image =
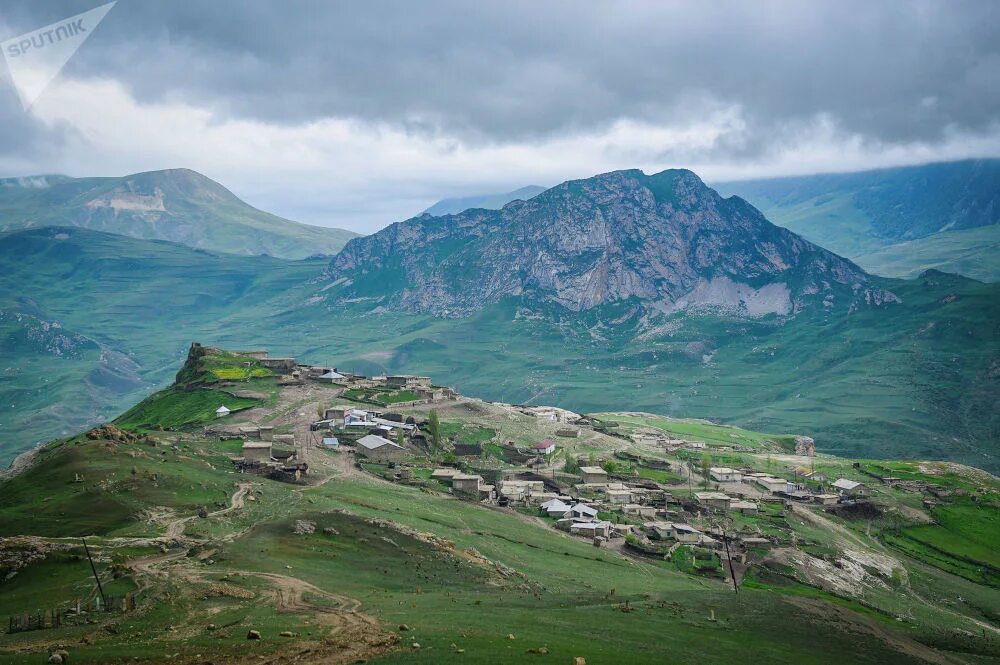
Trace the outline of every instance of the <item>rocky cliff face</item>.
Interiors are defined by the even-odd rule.
[[[445,316],[465,316],[506,298],[519,297],[531,302],[555,303],[578,312],[611,302],[635,299],[652,309],[666,311],[707,307],[745,315],[790,314],[813,302],[828,306],[865,297],[882,302],[892,294],[871,295],[869,276],[856,265],[768,222],[760,212],[739,197],[723,198],[688,170],[670,170],[650,176],[630,169],[561,184],[527,201],[514,201],[498,211],[477,209],[440,217],[424,215],[391,226],[371,236],[350,241],[329,266],[328,277],[338,284],[336,299],[370,298],[384,306]]]

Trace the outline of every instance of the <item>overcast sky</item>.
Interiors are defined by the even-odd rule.
[[[255,206],[301,221],[369,232],[416,213],[439,198],[543,185],[620,168],[692,168],[708,181],[845,170],[1000,154],[1000,1],[752,2],[401,2],[121,0],[31,109],[24,112],[4,68],[0,88],[0,177],[34,174],[111,175],[183,166],[206,173]],[[0,41],[100,5],[100,0],[5,0],[0,7]]]

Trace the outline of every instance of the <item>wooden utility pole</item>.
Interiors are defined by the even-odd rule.
[[[729,569],[731,576],[735,593],[739,594],[739,591],[736,579],[729,546],[729,540],[724,526],[722,526],[722,532],[728,563]]]
[[[107,608],[107,603],[99,577],[93,560],[89,551],[89,549],[84,538],[81,538],[87,556],[94,576],[103,605]]]

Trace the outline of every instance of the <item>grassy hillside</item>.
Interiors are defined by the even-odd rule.
[[[110,420],[157,387],[167,385],[192,340],[233,348],[261,348],[364,373],[399,372],[426,373],[469,394],[512,402],[554,402],[578,411],[630,410],[688,418],[706,418],[760,432],[793,431],[815,437],[819,450],[867,456],[945,458],[996,470],[1000,425],[995,407],[998,396],[998,287],[935,272],[916,280],[883,283],[903,300],[901,305],[834,315],[819,311],[786,321],[731,319],[683,315],[637,320],[628,302],[580,316],[555,309],[543,313],[508,301],[468,319],[440,319],[376,311],[371,301],[331,310],[323,298],[336,290],[311,282],[323,270],[323,261],[286,262],[274,259],[213,255],[166,243],[137,241],[83,230],[37,230],[6,235],[0,243],[0,325],[6,330],[1,352],[0,403],[16,405],[1,422],[0,458],[7,460],[33,442],[70,434],[86,424]]]
[[[166,242],[136,240],[82,229],[46,228],[0,235],[0,400],[6,412],[0,423],[0,459],[6,461],[29,445],[56,437],[70,435],[89,424],[111,420],[127,407],[159,387],[169,384],[192,340],[202,337],[230,341],[236,346],[252,345],[267,337],[246,329],[251,324],[261,331],[275,329],[263,323],[272,313],[270,300],[293,285],[308,280],[322,270],[323,260],[292,262],[269,258],[215,255]],[[236,312],[250,318],[236,327],[226,320]]]
[[[186,168],[135,174],[118,178],[70,178],[63,176],[0,179],[0,231],[47,226],[74,226],[146,239],[167,240],[210,251],[254,255],[264,254],[298,260],[316,254],[335,254],[355,233],[346,230],[305,225],[255,209],[238,198],[218,183]]]
[[[769,506],[762,515],[732,517],[732,527],[773,537],[773,553],[751,552],[749,572],[738,596],[718,572],[694,571],[691,552],[680,548],[671,559],[636,555],[569,536],[528,510],[501,509],[458,499],[439,485],[390,483],[365,472],[346,451],[310,450],[309,484],[297,485],[234,473],[230,458],[241,442],[203,439],[196,427],[177,419],[149,435],[142,424],[59,440],[43,448],[33,466],[0,484],[0,617],[69,606],[96,597],[92,574],[76,536],[86,535],[106,594],[135,593],[137,611],[69,616],[60,628],[5,634],[0,623],[0,663],[41,662],[52,645],[68,645],[73,663],[180,662],[349,662],[426,663],[569,662],[582,657],[589,663],[736,662],[750,650],[772,662],[825,663],[831,652],[857,663],[987,662],[998,657],[992,625],[999,616],[994,579],[968,574],[972,562],[995,566],[993,531],[973,528],[996,512],[998,484],[990,475],[954,465],[853,460],[820,456],[813,466],[832,477],[866,478],[860,468],[891,472],[964,494],[937,500],[933,523],[923,518],[922,493],[871,482],[878,519],[851,519],[816,508]],[[603,422],[659,428],[706,440],[741,438],[750,444],[737,463],[785,476],[802,460],[775,453],[769,446],[787,438],[632,413],[606,412]],[[178,375],[179,383],[145,400],[145,412],[172,413],[177,393],[217,390],[228,382],[215,373],[240,366],[246,359],[211,350],[193,355]],[[524,440],[537,440],[556,425],[479,402],[439,404],[452,431],[523,429]],[[281,391],[257,416],[278,419],[340,399],[339,388],[326,384],[279,388],[274,377],[254,377],[258,391]],[[589,429],[577,439],[560,439],[562,449],[606,457],[627,445],[617,438]],[[834,588],[810,571],[830,569],[861,576],[851,588]],[[666,472],[652,478],[685,497],[689,483]],[[411,450],[405,464],[425,471],[440,461]],[[626,448],[641,459],[645,449]]]
[[[849,258],[872,273],[894,277],[911,277],[930,267],[983,280],[998,281],[1000,204],[1000,160],[970,160],[860,172],[721,183],[714,186],[725,196],[736,194],[756,205],[772,222],[786,227],[824,247]]]

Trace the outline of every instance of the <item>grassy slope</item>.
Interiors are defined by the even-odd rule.
[[[186,530],[191,537],[224,539],[209,561],[190,564],[205,572],[206,582],[185,581],[151,611],[129,616],[126,629],[96,633],[97,643],[83,647],[79,637],[95,632],[85,626],[45,632],[46,641],[72,643],[74,662],[114,662],[173,653],[204,659],[236,654],[245,659],[286,647],[273,636],[285,629],[307,637],[318,629],[314,612],[286,613],[272,611],[266,582],[251,574],[225,581],[257,595],[245,601],[217,597],[202,586],[231,569],[295,576],[324,589],[355,598],[390,631],[403,623],[402,648],[382,659],[386,662],[515,662],[528,658],[527,648],[546,647],[549,658],[564,662],[581,655],[592,663],[645,662],[734,661],[750,650],[772,662],[823,662],[834,652],[855,662],[911,662],[913,656],[897,650],[903,637],[948,649],[987,654],[991,646],[966,637],[967,616],[997,617],[996,598],[933,559],[910,564],[910,584],[918,596],[891,589],[869,593],[862,604],[781,578],[751,584],[737,597],[722,583],[677,573],[674,566],[662,561],[633,562],[512,514],[456,500],[449,496],[352,476],[307,489],[259,479],[258,499],[230,517],[193,521]],[[143,520],[143,510],[164,505],[188,516],[200,506],[222,506],[235,483],[226,455],[233,450],[229,442],[183,441],[174,449],[156,433],[160,446],[75,439],[46,446],[37,464],[22,475],[0,482],[0,534],[97,535],[91,541],[105,575],[112,560],[151,553],[133,546],[113,550],[103,536],[155,535],[163,528]],[[69,603],[91,592],[88,568],[71,552],[53,556],[22,571],[0,592],[0,614]],[[468,547],[523,574],[500,582],[490,570],[447,555],[424,542],[357,518],[388,519],[454,543],[453,553]],[[995,482],[980,472],[975,478],[957,467],[865,461],[866,469],[889,464],[894,472],[960,489],[976,489]],[[973,526],[991,508],[959,500],[940,508],[964,513],[942,517],[942,527],[965,538],[953,542],[990,544]],[[795,530],[803,547],[817,553],[832,552],[835,533],[783,517],[780,523]],[[848,460],[824,457],[816,465],[826,473],[861,478]],[[187,378],[229,366],[226,357],[212,355],[180,375]],[[2,649],[33,638],[27,633],[0,638],[0,662],[16,662],[22,656]],[[147,402],[150,411],[167,411],[175,391],[162,391]],[[317,531],[308,537],[292,533],[296,519],[313,520]],[[878,500],[910,501],[917,498],[887,487]],[[112,584],[109,594],[136,588],[128,575]],[[244,637],[249,627],[264,631],[264,641],[249,644]],[[699,423],[681,423],[711,437],[718,429]],[[871,524],[842,523],[863,539]],[[204,630],[208,621],[227,628],[216,633]],[[935,606],[927,598],[947,599],[948,609]],[[747,440],[764,441],[759,434],[746,433]]]
[[[59,436],[67,436],[89,423],[106,421],[159,386],[168,384],[192,340],[202,338],[231,342],[235,346],[255,346],[270,337],[247,330],[247,324],[263,327],[258,319],[234,328],[226,319],[239,311],[264,319],[269,315],[268,301],[295,284],[310,279],[322,269],[323,260],[291,262],[263,257],[217,256],[165,242],[143,241],[76,229],[41,229],[0,236],[0,312],[0,334],[9,331],[0,343],[0,401],[9,413],[0,422],[4,439],[0,459],[7,460],[29,444]],[[57,345],[26,344],[16,314],[26,312],[47,323],[60,322],[63,331],[83,336],[86,341],[68,351]]]
[[[187,530],[192,535],[248,529],[217,552],[205,571],[234,569],[295,575],[322,588],[354,597],[389,630],[403,623],[412,629],[401,634],[405,644],[420,642],[419,651],[404,647],[385,658],[384,662],[516,662],[529,657],[525,650],[544,646],[558,663],[583,655],[589,663],[642,662],[734,661],[749,649],[773,662],[826,662],[825,654],[834,651],[859,662],[910,662],[867,629],[856,635],[823,618],[822,603],[819,615],[803,614],[780,593],[751,589],[736,597],[724,585],[679,574],[662,563],[626,563],[614,554],[510,515],[405,487],[350,479],[300,493],[286,485],[264,481],[260,500],[228,524],[214,520],[199,521]],[[93,646],[78,645],[81,628],[47,631],[46,639],[73,643],[73,662],[116,662],[116,658],[162,657],[165,652],[208,658],[235,653],[247,658],[283,647],[272,638],[281,629],[307,635],[312,614],[287,614],[270,611],[266,585],[251,575],[226,582],[253,591],[263,600],[240,602],[208,595],[191,600],[175,593],[151,613],[132,616],[120,634],[101,633]],[[0,595],[0,613],[16,611],[32,603],[52,606],[89,593],[89,569],[77,559],[55,556],[22,572]],[[454,542],[457,548],[473,547],[491,559],[514,567],[525,575],[498,586],[490,582],[484,569],[445,558],[428,545],[330,511],[344,508],[359,516],[388,518]],[[204,465],[193,448],[191,462],[159,461],[159,472],[180,483],[195,482],[187,473],[207,474],[218,479],[201,501],[211,500],[232,477]],[[119,513],[108,513],[87,494],[72,499],[84,508],[97,506],[111,521],[106,529],[95,529],[83,515],[66,515],[67,530],[114,535],[133,533]],[[173,505],[183,512],[193,510],[193,501],[176,502],[172,493],[120,492],[113,488],[99,491],[117,498],[126,495],[131,511],[146,505]],[[114,463],[100,444],[88,442],[52,455],[86,455],[90,475]],[[299,518],[314,520],[318,528],[312,536],[292,535],[293,521]],[[262,630],[267,637],[257,645],[243,638],[249,626]],[[235,627],[216,635],[203,630],[208,620]],[[875,612],[874,623],[889,633],[897,629]],[[30,633],[0,639],[0,647],[32,637]],[[848,612],[847,619],[861,626],[873,620]],[[22,531],[45,532],[47,521],[39,527],[21,522]],[[178,635],[164,634],[163,625],[181,625]],[[107,592],[130,588],[128,577]],[[17,662],[17,657],[0,653],[0,662]],[[337,537],[321,533],[325,526],[338,529]],[[790,624],[784,618],[793,611],[799,618]],[[618,609],[627,600],[632,612]],[[711,609],[719,621],[707,621]],[[91,545],[103,552],[99,539]]]

